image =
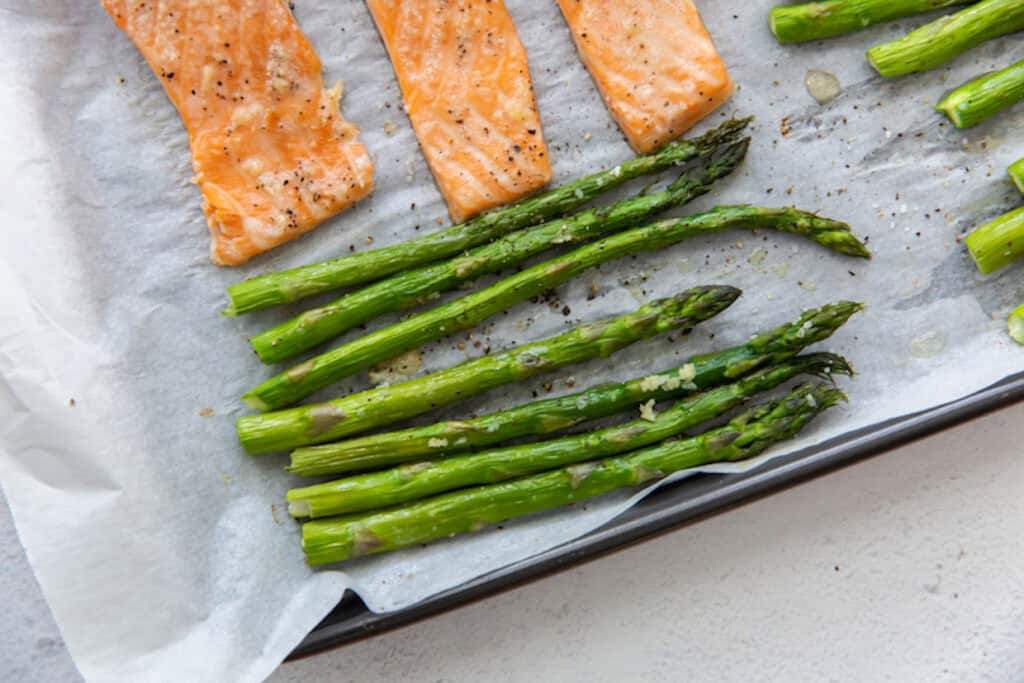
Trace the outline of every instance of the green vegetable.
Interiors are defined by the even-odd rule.
[[[518,231],[452,259],[396,275],[346,295],[332,303],[308,311],[249,340],[264,363],[274,363],[288,359],[379,315],[421,303],[468,280],[517,265],[555,245],[576,244],[641,223],[670,208],[680,206],[709,191],[716,180],[730,173],[745,156],[750,138],[725,146],[722,154],[699,173],[685,173],[664,191],[648,195],[642,194],[610,206],[593,209],[531,228]]]
[[[639,450],[626,455],[578,464],[501,483],[463,489],[388,510],[312,521],[302,526],[302,545],[310,565],[320,565],[393,550],[480,529],[506,520],[548,510],[663,477],[674,472],[718,461],[737,461],[753,457],[775,443],[795,436],[810,420],[845,397],[838,389],[824,386],[802,386],[780,401],[769,403],[746,412],[723,427],[697,436]]]
[[[1007,68],[975,79],[957,88],[946,95],[935,108],[946,114],[956,127],[961,129],[975,126],[996,113],[1024,99],[1024,59]]]
[[[868,62],[883,76],[892,77],[928,70],[945,64],[966,51],[991,39],[1024,29],[1024,3],[1019,0],[984,0],[951,14],[923,26],[900,39],[872,47],[867,53]]]
[[[858,31],[873,25],[913,15],[962,4],[970,0],[826,0],[819,2],[809,2],[773,7],[770,13],[769,26],[780,43],[794,43],[829,38]]]
[[[289,511],[293,516],[317,518],[390,507],[453,489],[498,482],[579,462],[616,455],[663,441],[727,412],[758,393],[772,389],[800,374],[852,373],[845,360],[832,354],[796,358],[754,373],[733,384],[722,386],[683,400],[653,417],[550,441],[517,445],[438,460],[422,461],[382,471],[359,475],[288,491]]]
[[[698,138],[671,143],[656,153],[640,156],[611,169],[589,175],[507,207],[495,209],[456,226],[397,244],[265,275],[235,284],[228,288],[229,305],[224,315],[232,316],[298,300],[321,292],[368,283],[454,255],[513,231],[543,222],[569,212],[627,181],[685,163],[722,145],[736,141],[752,119],[731,119]]]
[[[1008,169],[1008,173],[1018,189],[1022,193],[1024,193],[1024,157],[1012,164]]]
[[[1010,313],[1008,320],[1008,331],[1011,338],[1018,343],[1024,345],[1024,306],[1023,304]]]
[[[586,360],[606,356],[633,343],[672,329],[687,330],[699,322],[715,316],[730,305],[740,294],[739,290],[724,285],[692,288],[673,297],[652,302],[627,315],[580,326],[567,333],[491,356],[486,356],[396,385],[373,389],[324,403],[240,418],[237,423],[239,439],[247,450],[254,453],[287,449],[310,444],[327,442],[377,427],[385,426],[447,404],[466,399],[493,388]]]
[[[1020,305],[1010,313],[1010,317],[1007,322],[1007,328],[1010,333],[1010,338],[1019,344],[1024,345],[1024,305]]]
[[[987,275],[1009,264],[1024,255],[1024,206],[998,217],[976,228],[965,240],[966,246],[974,259],[980,272]]]
[[[487,447],[521,437],[545,435],[591,420],[613,415],[651,399],[659,401],[713,388],[766,365],[783,362],[808,346],[829,337],[863,306],[857,303],[839,302],[808,311],[795,320],[759,335],[739,346],[691,358],[681,366],[619,384],[598,386],[574,394],[542,400],[468,420],[448,421],[426,426],[369,435],[344,441],[300,448],[292,452],[289,471],[302,476],[315,476],[378,469],[440,455],[449,455]],[[679,378],[692,376],[686,383]]]
[[[869,252],[852,234],[846,224],[790,208],[773,209],[743,206],[717,208],[701,214],[665,220],[612,235],[527,269],[489,287],[360,338],[320,355],[267,380],[241,397],[253,408],[263,410],[287,406],[332,383],[423,344],[471,327],[516,303],[541,294],[602,263],[645,251],[659,250],[688,238],[729,228],[769,228],[803,235],[839,252],[868,258]]]

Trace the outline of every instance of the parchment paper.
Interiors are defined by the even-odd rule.
[[[272,310],[234,320],[220,317],[225,286],[243,277],[366,248],[436,229],[445,212],[404,115],[396,83],[366,8],[356,0],[298,0],[295,13],[323,59],[328,80],[345,79],[344,115],[360,126],[377,168],[374,196],[313,233],[240,270],[212,267],[182,126],[154,76],[96,2],[0,0],[4,217],[0,258],[0,477],[23,543],[73,656],[86,678],[99,681],[260,680],[330,610],[347,586],[356,589],[374,610],[394,610],[593,529],[635,501],[634,491],[461,539],[313,573],[304,565],[296,526],[285,513],[283,456],[247,457],[236,443],[233,422],[242,410],[236,396],[270,374],[247,348],[246,336],[301,309]],[[757,114],[755,142],[742,170],[689,210],[725,203],[793,204],[847,220],[869,241],[877,257],[870,264],[833,255],[805,241],[782,235],[727,234],[607,266],[558,290],[569,316],[542,304],[522,304],[478,332],[495,348],[538,339],[699,283],[732,283],[748,290],[738,304],[685,340],[654,340],[598,361],[492,394],[445,414],[463,416],[529,400],[532,391],[564,392],[570,375],[579,387],[671,367],[690,354],[742,341],[756,330],[793,318],[801,309],[841,298],[863,299],[869,307],[826,346],[851,358],[861,375],[847,386],[852,404],[823,417],[801,440],[780,452],[963,396],[1024,368],[1024,355],[1004,335],[1004,316],[1022,294],[1019,268],[983,281],[956,240],[970,227],[1020,202],[1002,172],[1024,149],[1013,141],[1024,127],[1020,107],[967,133],[955,130],[930,109],[947,87],[1024,57],[1024,44],[1015,36],[976,49],[949,68],[888,83],[872,75],[862,50],[923,21],[907,21],[818,45],[778,47],[765,27],[769,0],[700,3],[705,19],[740,88],[723,114]],[[558,182],[631,156],[580,64],[554,2],[508,0],[527,51]],[[843,95],[824,107],[811,100],[802,83],[808,67],[832,71],[843,81]],[[478,351],[445,340],[424,350],[424,371],[442,368]],[[366,387],[363,375],[321,395]],[[586,301],[592,282],[601,294]]]

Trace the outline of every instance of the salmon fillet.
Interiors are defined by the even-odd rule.
[[[526,54],[502,0],[367,0],[396,72],[407,112],[439,188],[446,199],[451,217],[457,222],[495,206],[510,203],[543,187],[552,175],[529,74]]]
[[[612,115],[624,132],[631,146],[639,153],[648,153],[678,137],[728,99],[734,91],[734,86],[692,1],[686,0],[558,0],[579,52]]]
[[[338,108],[341,84],[325,90],[319,59],[283,0],[102,0],[103,6],[135,44],[158,77],[188,130],[196,182],[202,193],[204,210],[212,236],[211,258],[217,265],[236,265],[304,233],[367,195],[372,189],[373,165],[363,145],[357,141],[358,129],[343,119]]]

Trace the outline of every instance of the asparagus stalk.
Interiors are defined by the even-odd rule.
[[[367,283],[435,261],[449,257],[513,231],[543,222],[569,212],[627,181],[685,163],[720,146],[737,140],[751,118],[731,120],[697,138],[671,143],[656,153],[640,156],[608,170],[589,175],[512,205],[487,212],[459,225],[398,244],[265,275],[235,284],[228,288],[229,305],[224,315],[232,316],[298,300],[322,292]]]
[[[729,145],[698,174],[685,173],[664,191],[648,195],[642,194],[611,206],[598,208],[513,233],[452,259],[396,275],[346,295],[330,304],[310,310],[284,323],[251,338],[250,342],[261,359],[268,364],[283,361],[347,331],[373,317],[421,303],[468,280],[516,265],[554,245],[576,244],[641,223],[670,208],[682,205],[709,191],[716,180],[730,173],[746,155],[749,137]]]
[[[946,63],[968,50],[994,38],[1024,29],[1024,3],[1019,0],[983,0],[951,15],[946,16],[923,26],[900,39],[872,47],[867,53],[868,62],[883,76],[892,77],[928,70]]]
[[[480,529],[514,518],[560,507],[708,463],[749,459],[777,442],[793,437],[814,417],[846,397],[834,387],[804,385],[781,400],[757,407],[739,416],[725,426],[697,436],[639,450],[627,455],[577,464],[505,482],[454,491],[389,510],[310,521],[302,526],[302,543],[309,565],[320,565],[388,551]]]
[[[964,241],[980,272],[987,275],[1009,264],[1024,255],[1024,206],[998,217],[976,228]]]
[[[581,326],[565,334],[515,348],[493,356],[486,356],[396,385],[369,390],[331,401],[267,414],[241,417],[237,424],[240,441],[248,451],[257,453],[331,441],[376,427],[384,426],[481,393],[498,386],[555,370],[566,365],[608,355],[632,343],[672,329],[687,330],[699,322],[715,316],[730,305],[740,294],[739,290],[724,285],[692,288],[675,296],[646,304],[633,313]]]
[[[825,0],[818,2],[809,2],[775,7],[771,10],[769,21],[770,29],[780,43],[794,43],[828,38],[855,32],[876,24],[930,11],[964,4],[971,0]]]
[[[1018,189],[1022,193],[1024,193],[1024,157],[1012,164],[1008,169],[1008,173]]]
[[[1019,344],[1024,345],[1024,305],[1022,305],[1012,311],[1008,319],[1008,331],[1011,338]]]
[[[1024,98],[1024,59],[1007,68],[975,79],[951,91],[937,104],[936,109],[944,113],[960,129],[972,127]]]
[[[382,471],[354,476],[287,491],[291,516],[317,518],[390,507],[453,489],[498,482],[580,462],[615,455],[660,442],[728,412],[753,395],[772,389],[800,374],[814,374],[825,377],[831,372],[851,373],[845,359],[831,354],[799,357],[754,373],[738,381],[683,400],[651,419],[640,419],[603,429],[544,442],[517,445],[439,460],[422,461]]]
[[[471,327],[514,304],[558,286],[588,269],[611,260],[641,252],[661,249],[688,238],[729,228],[768,228],[800,234],[845,254],[868,257],[870,253],[852,234],[846,224],[790,208],[776,209],[742,206],[716,208],[705,213],[653,223],[610,236],[527,269],[489,287],[365,336],[320,355],[267,380],[244,395],[242,400],[257,410],[275,409],[289,405],[338,380],[428,342]]]
[[[545,435],[591,420],[609,416],[652,399],[659,401],[708,390],[766,365],[783,362],[808,346],[829,337],[863,306],[856,302],[838,302],[805,313],[795,320],[754,337],[743,345],[690,358],[685,364],[657,374],[636,378],[621,384],[599,386],[569,395],[534,402],[469,420],[440,422],[432,425],[369,435],[359,438],[297,449],[292,452],[288,471],[303,476],[316,476],[377,469],[441,455],[450,455],[487,447],[521,437]]]

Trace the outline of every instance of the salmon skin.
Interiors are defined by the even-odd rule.
[[[129,36],[159,78],[188,130],[196,183],[202,192],[204,210],[212,236],[211,259],[218,265],[240,265],[253,256],[299,236],[366,196],[372,189],[373,165],[364,146],[357,140],[358,128],[342,119],[338,105],[342,85],[325,90],[319,59],[283,0],[101,0],[116,24]]]
[[[733,94],[734,86],[691,0],[558,0],[578,50],[612,115],[623,131],[633,149],[640,153],[648,153],[677,138],[727,100]]]
[[[541,188],[550,180],[551,170],[531,83],[526,55],[509,13],[501,0],[366,0],[396,71],[406,110],[453,221],[459,222],[490,208],[513,202]]]

